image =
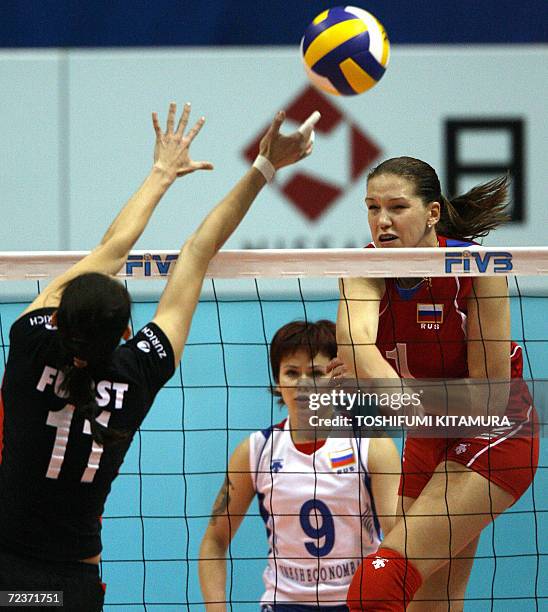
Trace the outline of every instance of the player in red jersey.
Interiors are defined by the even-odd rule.
[[[538,440],[534,425],[534,412],[527,390],[512,386],[510,403],[508,385],[472,385],[474,379],[509,380],[511,375],[521,376],[521,349],[510,344],[510,311],[506,277],[473,277],[341,280],[341,297],[337,327],[339,353],[348,368],[363,379],[434,378],[462,379],[469,384],[469,406],[494,408],[511,404],[519,422],[510,428],[469,438],[408,438],[405,444],[400,492],[402,515],[375,555],[365,558],[350,587],[348,601],[351,610],[383,611],[406,610],[430,612],[446,611],[451,600],[451,611],[461,611],[480,532],[520,497],[532,482],[538,461]],[[442,195],[439,180],[433,168],[418,159],[403,157],[383,161],[368,177],[366,202],[373,243],[369,246],[377,248],[463,246],[505,221],[506,179],[496,179],[450,201]]]
[[[111,277],[125,264],[129,252],[145,228],[160,199],[177,178],[200,169],[212,169],[211,163],[192,161],[188,149],[204,123],[203,117],[185,134],[191,106],[187,104],[177,125],[175,105],[170,105],[166,132],[161,131],[156,114],[152,115],[156,136],[153,166],[147,178],[111,224],[99,245],[88,255],[50,283],[11,326],[10,349],[3,380],[0,413],[0,591],[63,591],[63,609],[72,612],[101,611],[104,597],[98,566],[102,546],[100,517],[113,482],[136,431],[147,414],[159,389],[169,380],[180,360],[209,262],[233,232],[260,191],[277,169],[296,162],[310,152],[313,118],[288,137],[278,133],[285,114],[279,111],[260,144],[260,156],[235,186],[207,216],[183,246],[153,317],[131,340],[119,346],[129,335],[130,299],[124,286]]]

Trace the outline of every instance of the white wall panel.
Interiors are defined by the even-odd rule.
[[[0,55],[0,208],[3,217],[0,226],[0,242],[2,250],[46,250],[66,247],[63,238],[63,215],[67,205],[61,193],[61,189],[67,177],[65,164],[62,172],[59,167],[64,161],[62,154],[65,118],[60,116],[63,106],[61,98],[64,93],[60,90],[63,56],[60,52],[4,51]]]

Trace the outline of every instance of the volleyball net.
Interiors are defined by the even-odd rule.
[[[504,247],[451,249],[224,251],[212,261],[179,370],[160,393],[135,439],[109,497],[103,522],[103,579],[107,584],[105,610],[204,610],[198,579],[199,546],[209,521],[212,505],[226,474],[229,458],[235,447],[251,433],[280,422],[287,415],[269,391],[273,380],[269,366],[269,346],[275,331],[292,320],[336,320],[339,298],[337,279],[350,277],[411,278],[455,276],[508,275],[513,339],[523,347],[524,377],[535,390],[535,404],[544,420],[548,374],[548,248]],[[541,610],[547,605],[548,455],[542,441],[539,467],[533,485],[521,499],[483,533],[466,597],[465,610]],[[0,338],[4,365],[9,349],[9,328],[25,307],[48,282],[86,254],[79,252],[47,252],[39,253],[0,253]],[[263,589],[262,576],[268,554],[265,526],[255,501],[227,552],[227,610],[257,610]],[[159,296],[177,257],[177,252],[132,252],[120,274],[133,297],[132,326],[136,331],[153,317]]]

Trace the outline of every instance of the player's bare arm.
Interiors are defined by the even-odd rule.
[[[262,171],[252,166],[233,188],[207,216],[196,231],[183,246],[178,260],[159,302],[154,321],[162,329],[169,339],[173,348],[176,364],[180,361],[194,311],[198,301],[203,281],[210,261],[234,231],[242,220],[258,194],[265,185],[267,181]],[[280,128],[285,118],[285,113],[280,111],[275,117],[269,129],[260,144],[260,155],[276,170],[296,162],[308,155],[313,124],[305,122],[304,127],[287,136],[280,133]]]
[[[245,439],[235,450],[230,460],[226,476],[213,505],[210,521],[202,541],[200,550],[199,573],[202,592],[207,612],[224,612],[226,608],[226,554],[231,541],[235,535],[250,505],[255,493],[250,473],[249,450],[249,438]]]
[[[205,119],[201,117],[185,135],[190,113],[190,103],[186,104],[180,118],[176,130],[174,126],[178,107],[171,102],[168,113],[166,132],[161,131],[157,114],[153,112],[152,119],[156,137],[153,167],[138,190],[127,202],[109,227],[98,246],[88,255],[50,283],[24,312],[43,307],[57,307],[64,285],[78,275],[89,272],[95,272],[112,275],[118,272],[126,260],[129,252],[143,232],[162,197],[177,178],[198,170],[209,170],[213,168],[211,163],[203,161],[196,162],[191,159],[189,150],[192,142],[204,124]]]
[[[379,316],[379,306],[385,291],[384,279],[364,278],[349,278],[339,280],[340,295],[337,322],[337,341],[339,348],[339,355],[350,372],[364,378],[398,378],[398,374],[383,357],[375,344],[377,335]]]

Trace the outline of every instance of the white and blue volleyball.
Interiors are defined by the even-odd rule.
[[[301,42],[302,59],[309,77],[313,84],[322,90],[335,95],[357,95],[369,90],[382,78],[388,65],[390,52],[390,45],[385,29],[373,15],[362,9],[351,6],[342,6],[326,10],[319,14],[307,28]]]

